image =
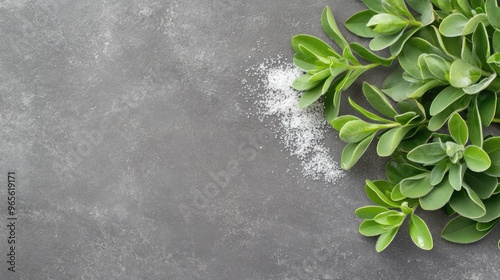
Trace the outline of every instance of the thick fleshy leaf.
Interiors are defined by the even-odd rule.
[[[494,92],[486,91],[478,95],[477,100],[478,111],[481,112],[480,119],[481,117],[481,124],[486,127],[490,126],[490,125],[493,120],[495,116],[497,104],[497,94]],[[495,75],[496,77],[496,72]]]
[[[295,54],[293,58],[293,63],[299,68],[304,71],[308,71],[311,70],[316,69],[316,65],[315,64],[317,59],[315,58],[308,57],[301,53],[295,53]]]
[[[468,107],[473,96],[466,95],[455,102],[439,113],[431,117],[428,124],[428,129],[432,131],[436,131],[442,127],[453,113],[462,111]],[[472,126],[468,129],[471,135]]]
[[[365,191],[369,199],[376,204],[388,208],[392,208],[399,207],[399,204],[394,202],[384,194],[384,191],[389,191],[393,189],[388,189],[389,186],[395,187],[391,182],[383,181],[374,181],[366,180]]]
[[[378,34],[391,35],[399,32],[407,26],[409,22],[398,17],[392,14],[384,13],[374,15],[368,22],[366,26],[372,27],[374,32]]]
[[[468,139],[468,128],[466,123],[463,119],[458,113],[454,113],[450,118],[448,122],[448,127],[450,134],[457,144],[464,145],[467,143]]]
[[[426,250],[431,250],[433,246],[433,241],[432,236],[425,222],[421,218],[414,214],[410,214],[409,230],[410,236],[414,243],[420,248]]]
[[[482,172],[488,169],[491,165],[491,161],[487,153],[481,148],[477,146],[472,145],[465,147],[464,154],[464,158],[467,165],[467,168],[475,172]]]
[[[396,227],[387,232],[381,234],[377,240],[376,245],[376,251],[379,252],[380,252],[387,248],[388,246],[392,241],[397,233],[399,229],[399,227]]]
[[[490,176],[482,172],[478,173],[468,170],[464,176],[464,180],[467,185],[482,199],[486,199],[490,197],[494,192],[498,185],[497,177]]]
[[[356,143],[361,141],[367,137],[371,135],[377,131],[382,127],[377,124],[368,123],[362,120],[354,120],[345,124],[341,129],[339,133],[339,136],[342,141],[349,143]]]
[[[451,166],[451,164],[448,159],[447,161],[446,159],[441,161],[435,165],[431,172],[430,183],[434,186],[438,184],[442,181],[444,177],[447,173]]]
[[[355,213],[357,217],[364,219],[373,219],[379,214],[384,212],[389,211],[389,209],[385,207],[379,206],[375,206],[371,205],[373,206],[366,206],[356,209]]]
[[[450,206],[458,213],[463,216],[468,218],[473,219],[479,218],[486,214],[486,210],[485,206],[481,200],[474,191],[464,185],[460,191],[454,192],[450,199]]]
[[[455,190],[459,191],[462,189],[462,185],[464,173],[465,172],[463,166],[460,164],[452,164],[450,168],[449,173],[448,180],[450,184]]]
[[[416,175],[421,173],[423,171],[422,170],[415,167],[414,166],[407,163],[401,163],[394,160],[390,160],[386,165],[386,175],[389,180],[394,183],[398,183],[402,180]]]
[[[356,103],[349,97],[348,99],[351,106],[354,109],[360,113],[367,118],[378,122],[388,123],[392,123],[392,121],[379,116],[365,109]]]
[[[430,182],[430,172],[426,172],[421,174],[405,179],[401,181],[400,186],[401,193],[407,197],[412,198],[419,198],[426,195],[431,191],[433,187]]]
[[[489,222],[500,217],[500,194],[497,194],[485,200],[483,200],[486,210],[486,214],[481,217],[475,219],[476,221],[483,222]]]
[[[327,6],[326,6],[323,11],[321,18],[321,22],[323,29],[329,36],[339,47],[341,49],[348,47],[348,43],[347,42],[339,30],[334,18],[329,7]]]
[[[441,23],[439,27],[439,30],[442,35],[448,37],[454,37],[462,35],[462,33],[468,21],[467,17],[460,13],[453,13],[446,17]]]
[[[361,157],[366,151],[368,147],[371,143],[375,136],[375,132],[373,134],[367,137],[359,143],[350,143],[345,146],[342,153],[341,158],[341,167],[346,170],[350,169]]]
[[[407,126],[402,126],[400,127],[393,128],[383,134],[380,139],[377,145],[377,152],[379,156],[383,157],[390,156],[396,149],[399,145],[401,141],[405,136],[413,127]]]
[[[452,86],[459,88],[463,88],[468,87],[475,83],[480,79],[481,75],[481,70],[478,68],[464,61],[465,60],[458,59],[451,64],[449,76],[449,81]]]
[[[312,54],[318,59],[322,58],[326,58],[330,56],[334,56],[339,57],[339,55],[326,43],[320,39],[310,35],[300,34],[292,37],[292,48],[298,53],[302,53],[306,55]],[[306,54],[303,49],[304,48],[308,50]]]
[[[446,157],[446,150],[442,147],[441,143],[430,143],[419,146],[408,153],[408,159],[414,162],[425,164],[434,164],[440,161]]]
[[[360,120],[358,117],[350,115],[343,115],[336,118],[331,122],[330,123],[335,130],[340,131],[341,128],[348,122],[354,120]]]
[[[377,236],[387,231],[383,226],[372,220],[365,220],[360,224],[359,229],[360,234],[364,236],[370,237],[373,236]]]
[[[405,30],[401,30],[400,32],[394,34],[388,35],[379,35],[374,38],[370,41],[369,45],[371,49],[376,51],[384,49],[390,46],[396,42],[403,34]]]
[[[478,106],[477,97],[478,96],[476,96],[471,105],[468,112],[469,135],[471,143],[479,147],[482,147],[483,143],[483,135],[481,118]]]
[[[398,114],[388,99],[383,92],[382,92],[376,87],[365,82],[362,89],[364,95],[368,101],[377,111],[386,116],[392,118]]]
[[[301,97],[298,104],[299,108],[305,108],[317,101],[321,96],[323,87],[319,85],[311,89],[308,89]]]
[[[472,243],[477,241],[481,239],[489,233],[489,231],[481,231],[477,230],[476,226],[477,222],[467,218],[459,216],[449,222],[442,231],[441,235],[445,240],[456,243],[465,244]]]
[[[468,94],[475,94],[480,92],[484,90],[495,80],[497,76],[496,72],[494,73],[488,77],[480,81],[480,82],[467,87],[463,88],[463,91]]]
[[[485,26],[482,22],[477,25],[476,29],[473,34],[472,38],[473,46],[473,51],[478,57],[483,67],[488,68],[487,59],[490,55],[490,47],[491,49],[490,43],[489,36]]]
[[[420,205],[422,209],[431,211],[432,210],[436,210],[441,208],[445,206],[448,202],[452,195],[455,190],[451,185],[448,180],[442,180],[439,184],[434,187],[428,194],[424,196],[419,198]]]
[[[382,3],[384,1],[382,0],[362,0],[363,3],[371,10],[378,13],[386,13],[387,11],[387,10]]]
[[[345,22],[345,26],[348,30],[357,35],[361,37],[370,38],[377,36],[377,34],[371,28],[367,26],[367,24],[371,18],[377,14],[376,12],[369,10],[365,10],[357,13],[352,16]]]
[[[497,4],[497,0],[486,0],[485,5],[486,15],[487,13],[490,22],[492,26],[496,28],[498,30],[500,30],[500,9]]]
[[[434,99],[431,104],[429,113],[433,116],[436,115],[444,110],[454,103],[458,100],[465,95],[465,92],[461,89],[450,86],[442,90]]]
[[[484,141],[483,145],[483,149],[488,155],[491,161],[491,166],[484,172],[487,174],[491,176],[500,177],[500,136],[495,136],[497,137],[491,137]]]
[[[398,226],[402,223],[406,216],[404,213],[397,211],[393,210],[389,210],[378,214],[378,215],[374,217],[374,221],[375,221],[380,224],[387,226]]]
[[[391,45],[390,46],[390,52],[392,57],[397,57],[400,53],[407,42],[414,34],[420,30],[420,26],[416,26],[411,28],[410,28],[405,31],[404,32],[400,38]]]
[[[418,0],[406,0],[406,1],[412,9],[416,11],[420,14],[421,14],[420,20],[424,26],[431,24],[434,20],[434,12],[433,7],[431,1],[425,0],[426,1]]]
[[[464,36],[473,33],[479,24],[489,24],[488,18],[486,14],[482,13],[481,14],[477,14],[470,18],[467,23],[464,27],[461,35]]]
[[[384,66],[390,66],[392,63],[393,59],[391,58],[387,58],[379,56],[375,54],[366,48],[364,46],[357,43],[351,43],[350,46],[352,50],[353,51],[361,57],[366,60],[375,63],[379,63]]]

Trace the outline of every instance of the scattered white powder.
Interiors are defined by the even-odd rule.
[[[340,169],[339,165],[333,158],[330,151],[322,142],[324,135],[330,128],[324,117],[322,103],[318,102],[305,109],[298,109],[298,103],[301,93],[291,88],[292,81],[303,73],[299,69],[279,57],[275,59],[271,59],[246,70],[248,77],[257,77],[257,85],[251,85],[246,80],[242,80],[250,98],[254,99],[255,108],[260,121],[267,117],[275,116],[277,120],[273,124],[278,130],[280,142],[284,145],[291,155],[297,157],[300,161],[301,171],[304,176],[317,180],[323,179],[324,181],[332,183],[344,176],[344,172]]]

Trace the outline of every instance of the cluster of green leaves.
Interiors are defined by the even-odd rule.
[[[299,107],[307,107],[324,95],[325,117],[338,132],[340,139],[347,143],[342,153],[341,168],[348,169],[355,165],[373,142],[377,142],[376,151],[380,157],[391,157],[386,166],[386,180],[366,181],[366,194],[375,205],[359,208],[356,213],[363,221],[360,226],[360,233],[366,236],[378,236],[376,251],[383,251],[390,243],[408,215],[410,237],[418,247],[429,251],[433,246],[432,236],[426,224],[415,212],[419,209],[430,211],[442,209],[455,217],[442,229],[441,236],[446,240],[457,243],[472,243],[486,236],[500,220],[500,136],[485,135],[485,129],[500,121],[500,104],[498,95],[500,87],[500,9],[494,0],[363,0],[368,9],[355,14],[345,22],[346,28],[358,36],[371,39],[368,48],[356,43],[347,43],[337,26],[330,9],[326,7],[321,18],[322,27],[337,46],[332,47],[318,38],[308,35],[298,35],[292,38],[292,45],[295,52],[294,63],[306,73],[294,81],[293,88],[305,91],[299,102]],[[349,104],[359,115],[340,115],[340,95],[363,73],[377,66],[390,66],[394,60],[398,63],[379,88],[365,82],[362,87],[363,95],[371,108],[365,108],[349,98]],[[391,56],[386,58],[373,53],[387,48]]]

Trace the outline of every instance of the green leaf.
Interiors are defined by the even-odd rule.
[[[475,83],[480,79],[481,75],[481,70],[471,65],[460,59],[458,59],[451,64],[449,76],[449,81],[451,85],[458,88],[462,88],[470,86]]]
[[[464,176],[464,180],[469,187],[482,199],[486,199],[490,197],[494,192],[498,184],[497,177],[490,176],[484,173],[479,173],[467,171]]]
[[[404,33],[404,29],[399,32],[394,34],[388,35],[379,35],[374,38],[370,41],[369,45],[371,49],[376,51],[384,49],[390,46],[396,42],[403,34]]]
[[[485,206],[481,200],[474,191],[469,188],[465,185],[463,185],[462,190],[454,192],[450,199],[450,205],[456,212],[465,217],[472,219],[479,218],[483,216],[486,212]]]
[[[493,51],[496,53],[500,52],[500,31],[497,30],[493,33],[492,42]]]
[[[409,231],[411,238],[416,245],[420,248],[426,250],[431,250],[433,247],[433,241],[432,236],[425,222],[421,218],[414,214],[410,215]]]
[[[373,219],[379,214],[384,212],[389,211],[389,209],[385,207],[379,206],[366,206],[356,209],[355,213],[357,217],[364,219]]]
[[[431,1],[427,0],[421,1],[423,0],[406,0],[406,1],[410,6],[413,10],[417,11],[421,16],[420,20],[424,26],[427,25],[431,24],[434,20],[434,12],[433,7]]]
[[[364,82],[362,87],[363,93],[366,98],[371,105],[379,112],[385,116],[392,118],[397,115],[397,113],[386,96],[376,87]]]
[[[409,11],[404,1],[405,0],[386,0],[382,1],[382,3],[385,8],[389,10],[391,8],[388,8],[387,4],[394,8],[398,13],[399,14],[406,16],[410,18],[414,18],[413,17]]]
[[[472,145],[465,147],[464,154],[464,158],[468,168],[473,171],[476,172],[482,172],[488,169],[491,165],[491,161],[488,155],[484,150],[477,146]]]
[[[439,30],[442,35],[448,37],[454,37],[462,35],[464,28],[468,22],[468,19],[463,14],[459,13],[453,13],[446,17],[441,23],[439,27]]]
[[[419,61],[421,58],[425,63],[428,69],[433,76],[441,80],[446,81],[449,74],[449,70],[451,64],[448,62],[443,58],[442,57],[435,54],[427,54],[419,57]]]
[[[416,63],[421,55],[426,54],[435,54],[440,56],[444,56],[444,53],[429,42],[421,38],[413,37],[405,44],[398,58],[401,66],[404,70],[414,77],[418,79],[422,79],[423,78],[419,69]]]
[[[478,107],[477,96],[473,101],[469,109],[468,114],[469,131],[470,135],[470,140],[472,144],[481,147],[483,144],[483,136],[481,118]]]
[[[481,239],[489,233],[489,231],[478,231],[476,227],[477,222],[467,218],[459,216],[449,222],[442,231],[441,235],[445,240],[456,243],[465,244],[472,243],[477,241]]]
[[[330,69],[328,68],[326,68],[314,74],[310,77],[309,76],[308,82],[318,82],[322,81],[328,77],[330,76]]]
[[[385,123],[392,123],[392,121],[385,119],[365,109],[356,103],[349,97],[348,100],[352,108],[353,108],[364,116],[372,120]]]
[[[429,143],[420,146],[416,148],[409,152],[407,156],[409,160],[419,163],[424,164],[436,164],[447,156],[445,150],[440,143]]]
[[[398,56],[407,42],[414,34],[420,30],[420,26],[415,26],[417,27],[410,28],[406,31],[404,31],[403,36],[399,37],[397,41],[390,45],[390,52],[392,57],[394,57]]]
[[[486,209],[486,214],[480,217],[475,219],[476,221],[485,223],[499,218],[500,216],[500,194],[497,194],[483,201],[484,204]]]
[[[372,220],[365,220],[360,224],[359,229],[360,234],[364,236],[370,237],[373,236],[377,236],[387,231],[383,226]]]
[[[407,21],[400,18],[394,15],[386,13],[382,13],[374,15],[368,22],[366,26],[372,27],[374,32],[380,34],[387,35],[391,35],[399,32],[405,28],[409,24]]]
[[[461,98],[465,95],[465,92],[461,89],[450,86],[448,86],[439,93],[432,102],[431,104],[429,113],[433,116],[438,114],[440,113],[450,106],[455,103]]]
[[[399,126],[401,127],[396,127],[389,130],[382,135],[377,145],[377,152],[379,156],[383,157],[390,156],[396,149],[399,145],[401,141],[412,127],[408,126]]]
[[[323,58],[324,59],[330,56],[340,57],[327,43],[326,43],[320,39],[310,35],[300,34],[292,37],[292,48],[298,53],[302,53],[306,55],[312,54],[315,57],[319,59]],[[305,48],[309,51],[304,51]]]
[[[487,174],[491,176],[500,177],[500,136],[497,136],[489,138],[483,142],[483,149],[488,155],[491,161],[491,166],[484,172]]]
[[[371,18],[377,14],[370,10],[365,10],[357,13],[350,17],[344,24],[347,29],[353,33],[361,37],[368,38],[372,38],[378,35],[371,28],[367,26],[367,24]]]
[[[487,67],[489,68],[487,63],[487,59],[490,55],[490,49],[489,36],[486,28],[485,26],[482,22],[477,25],[477,26],[472,37],[473,47],[472,51],[477,55],[483,67]]]
[[[450,184],[455,190],[459,191],[462,189],[463,175],[464,177],[463,171],[464,173],[463,166],[460,164],[454,164],[450,167],[448,180]]]
[[[306,74],[301,76],[300,76],[293,81],[292,83],[292,87],[295,89],[300,91],[307,90],[311,89],[317,86],[320,82],[321,81],[310,81],[310,79],[312,76],[313,75]]]
[[[430,80],[426,82],[425,82],[422,84],[409,95],[409,98],[412,98],[417,99],[427,92],[432,89],[440,86],[446,84],[442,81],[438,80]]]
[[[448,127],[450,134],[457,144],[464,145],[467,143],[468,139],[468,128],[466,123],[463,119],[458,113],[454,113],[450,118],[448,122]]]
[[[301,53],[295,53],[294,57],[293,58],[293,63],[299,68],[304,71],[308,71],[311,70],[316,69],[316,65],[315,64],[317,60],[318,59],[314,58],[308,57]]]
[[[441,161],[435,165],[431,172],[430,183],[434,186],[438,184],[442,181],[444,177],[447,173],[451,166],[451,163],[447,160],[443,160]]]
[[[374,181],[366,180],[365,191],[369,199],[376,204],[387,208],[396,208],[400,205],[394,202],[386,196],[383,192],[385,187],[389,186],[393,186],[390,182],[384,181]]]
[[[394,160],[390,160],[386,165],[386,175],[389,180],[394,183],[398,183],[402,180],[416,175],[421,173],[423,171],[422,170],[410,164],[406,163],[401,163]]]
[[[399,227],[396,227],[387,232],[382,233],[377,240],[376,245],[376,251],[379,252],[380,252],[387,248],[388,246],[392,241],[397,233],[399,229]]]
[[[439,209],[445,206],[448,202],[452,195],[454,191],[454,189],[451,185],[448,180],[442,180],[439,184],[434,187],[428,194],[424,196],[419,198],[419,202],[422,209],[430,211]]]
[[[482,93],[478,95],[477,100],[478,112],[481,112],[480,119],[481,117],[481,124],[486,127],[490,126],[495,116],[497,104],[497,95],[495,92],[491,92],[487,91],[488,92],[482,92]],[[495,75],[496,78],[496,72],[494,75]]]
[[[490,230],[496,225],[499,220],[500,219],[497,219],[492,221],[484,223],[478,222],[476,225],[476,229],[480,231],[485,231]]]
[[[495,29],[500,30],[500,9],[497,5],[497,1],[495,0],[486,0],[485,5],[485,10],[488,17],[489,21],[494,28],[495,26]]]
[[[354,120],[360,120],[358,117],[350,115],[344,115],[336,118],[331,122],[330,123],[335,130],[340,131],[341,128],[348,122]]]
[[[393,60],[392,58],[385,58],[377,55],[372,52],[363,46],[357,43],[351,43],[350,46],[352,50],[353,51],[357,54],[364,59],[374,63],[379,63],[384,66],[388,66],[387,67],[391,65]]]
[[[389,211],[382,212],[375,216],[374,221],[382,225],[389,226],[398,226],[402,223],[406,216],[404,213],[393,210],[389,210]]]
[[[375,137],[375,132],[373,134],[367,137],[363,140],[358,143],[351,143],[347,144],[343,150],[341,157],[341,167],[346,170],[350,169],[361,157],[365,152]]]
[[[309,106],[315,102],[321,97],[323,88],[320,84],[314,88],[307,90],[301,97],[298,104],[299,108],[303,109]]]
[[[468,94],[475,94],[480,92],[484,90],[496,79],[497,75],[498,74],[494,73],[488,77],[484,79],[480,82],[470,86],[463,88],[463,91]]]
[[[341,129],[339,133],[339,136],[342,141],[349,143],[356,143],[361,141],[367,137],[371,135],[380,129],[381,129],[381,125],[376,124],[368,123],[362,120],[354,120],[345,124]]]
[[[399,147],[402,151],[407,152],[408,152],[423,144],[427,143],[431,136],[432,136],[433,132],[427,129],[426,125],[421,125],[416,129],[415,134],[410,137],[406,138],[402,141],[401,142]]]
[[[397,184],[393,189],[390,196],[391,200],[396,201],[400,201],[407,198],[407,197],[402,194],[400,188],[400,184]]]
[[[363,3],[371,10],[378,13],[383,13],[387,12],[387,10],[382,3],[383,3],[383,0],[362,0]]]
[[[462,111],[467,108],[473,96],[466,95],[455,102],[441,112],[431,117],[428,124],[428,130],[435,131],[441,128],[446,122],[453,113]],[[469,125],[469,130],[470,136],[472,139],[472,133],[473,127]]]
[[[323,11],[321,18],[321,22],[323,29],[328,36],[333,39],[333,40],[340,48],[341,49],[348,47],[348,43],[347,42],[339,30],[334,18],[329,7],[327,6],[326,6]]]
[[[412,198],[419,198],[426,195],[431,191],[433,187],[430,181],[430,172],[425,172],[405,179],[400,182],[400,187],[401,193],[407,197]]]
[[[474,32],[474,31],[480,23],[484,24],[489,24],[488,18],[486,14],[484,14],[480,13],[482,14],[477,14],[470,19],[469,19],[467,23],[464,27],[461,35],[463,36],[468,35]]]

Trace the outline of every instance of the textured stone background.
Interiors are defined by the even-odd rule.
[[[365,177],[382,178],[382,162],[371,154],[336,184],[310,181],[298,172],[285,172],[295,160],[282,151],[283,147],[256,118],[247,118],[248,103],[244,102],[241,80],[246,77],[244,69],[280,54],[291,58],[290,37],[298,33],[307,33],[323,37],[319,23],[320,10],[327,4],[331,6],[337,19],[342,21],[362,7],[359,1],[245,0],[144,0],[126,1],[2,0],[0,4],[0,170],[4,179],[10,169],[17,173],[19,217],[17,232],[17,274],[6,270],[7,228],[0,229],[0,279],[383,279],[494,279],[499,275],[498,230],[478,244],[463,246],[447,243],[439,238],[440,227],[447,219],[441,212],[423,214],[433,231],[436,247],[429,253],[413,246],[406,231],[401,231],[390,248],[381,254],[374,252],[375,240],[359,236],[353,210],[368,203],[362,188]],[[343,144],[331,133],[326,140],[338,159]],[[3,179],[0,197],[2,224],[6,222],[6,188]],[[359,88],[357,83],[350,92],[355,95]],[[225,173],[230,180],[220,180]],[[377,82],[379,77],[366,77]]]

